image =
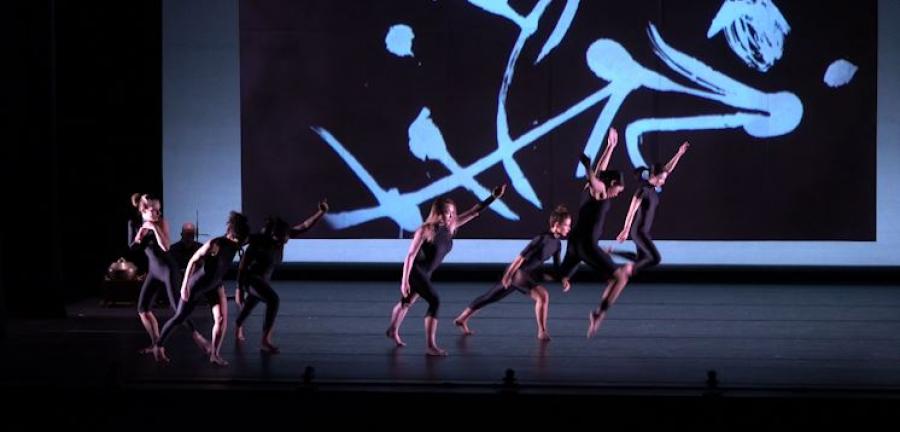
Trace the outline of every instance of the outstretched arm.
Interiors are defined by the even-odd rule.
[[[670,175],[677,165],[680,159],[686,152],[690,145],[688,142],[684,142],[679,148],[678,150],[671,160],[666,164],[665,169]]]
[[[506,184],[504,184],[494,188],[491,195],[487,198],[461,214],[457,217],[457,227],[460,227],[474,219],[486,208],[494,201],[499,198],[502,197],[506,190]]]
[[[617,132],[615,128],[610,128],[608,135],[607,145],[598,163],[595,168],[594,173],[595,176],[601,172],[607,170],[608,165],[611,159],[612,154],[618,142],[618,136]]]
[[[319,202],[317,211],[303,222],[292,226],[289,238],[294,239],[299,237],[299,235],[307,231],[313,227],[329,209],[327,199],[324,199]]]

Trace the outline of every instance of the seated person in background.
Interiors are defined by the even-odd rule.
[[[170,251],[176,261],[179,268],[183,274],[191,257],[200,248],[201,244],[196,241],[197,233],[196,227],[192,222],[187,222],[182,225],[181,236],[181,240],[171,245]]]

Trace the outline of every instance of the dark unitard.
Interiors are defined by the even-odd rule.
[[[132,237],[131,250],[143,250],[147,257],[148,263],[148,272],[141,288],[138,300],[138,313],[150,312],[159,292],[159,288],[163,287],[168,298],[170,306],[173,310],[177,310],[181,277],[181,273],[173,256],[168,252],[164,251],[158,242],[155,233],[148,231],[140,242],[134,242]],[[133,223],[132,228],[134,234],[140,229],[140,225]],[[195,326],[190,319],[185,322],[192,330]]]
[[[561,277],[571,278],[576,271],[579,263],[583,261],[589,265],[605,279],[610,279],[617,267],[609,255],[598,246],[606,215],[611,205],[609,199],[596,200],[588,192],[580,207],[577,219],[569,237],[566,255],[560,270]]]
[[[496,284],[491,290],[475,299],[469,306],[472,311],[476,311],[492,303],[499,301],[515,291],[527,294],[544,279],[545,273],[542,267],[544,262],[552,256],[554,263],[554,276],[559,279],[561,241],[549,232],[545,232],[533,238],[529,244],[518,254],[523,258],[523,262],[512,277],[511,285],[505,289],[501,283]]]
[[[157,345],[162,346],[175,327],[189,317],[200,298],[206,298],[210,305],[218,304],[217,290],[223,283],[224,277],[240,248],[239,244],[224,237],[218,237],[211,240],[210,248],[199,262],[194,265],[199,267],[191,274],[187,282],[190,298],[186,301],[181,298],[176,314],[166,323],[161,331]]]
[[[242,290],[246,290],[247,297],[236,320],[237,327],[241,326],[259,302],[264,302],[267,306],[262,330],[266,332],[272,327],[279,308],[280,298],[271,286],[270,281],[275,268],[282,261],[284,244],[274,239],[271,235],[261,234],[252,234],[249,239],[249,244],[243,259],[245,267],[242,269],[238,283]],[[292,229],[291,238],[296,233],[301,231]]]
[[[431,281],[432,274],[439,266],[452,248],[453,244],[452,234],[446,226],[440,225],[434,225],[434,235],[431,241],[423,241],[412,267],[410,270],[409,281],[411,291],[409,296],[401,297],[401,303],[405,306],[410,304],[415,293],[420,296],[429,304],[426,317],[436,318],[440,304],[440,298]],[[474,211],[478,214],[496,199],[492,195],[475,206]]]
[[[449,228],[443,225],[435,225],[434,234],[432,241],[424,240],[416,257],[409,275],[409,283],[411,291],[409,296],[401,298],[401,303],[407,305],[411,302],[413,294],[417,294],[428,303],[428,309],[425,316],[436,318],[440,304],[440,298],[431,281],[432,274],[442,262],[444,258],[452,249],[453,241]]]
[[[659,201],[659,196],[656,188],[645,181],[635,193],[635,198],[640,199],[640,205],[635,214],[630,231],[630,235],[636,246],[636,253],[628,252],[614,252],[615,254],[634,261],[634,272],[661,263],[661,256],[653,242],[650,233]]]

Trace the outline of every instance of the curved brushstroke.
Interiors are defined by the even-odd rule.
[[[506,0],[468,0],[469,3],[478,7],[490,13],[504,17],[515,23],[519,28],[526,28],[526,19],[511,7]]]
[[[402,228],[408,231],[413,231],[418,228],[422,221],[417,202],[400,195],[397,189],[384,190],[358,160],[348,151],[341,144],[331,133],[323,128],[313,127],[312,130],[318,134],[345,162],[375,197],[379,204],[377,209],[326,214],[326,219],[334,229],[343,229],[365,221],[381,217],[390,217]]]
[[[688,89],[646,69],[635,73],[642,76],[641,81],[649,88],[659,91],[688,93],[745,111],[729,114],[662,119],[641,119],[630,124],[626,129],[626,144],[630,160],[634,166],[647,166],[639,148],[642,135],[652,132],[662,131],[703,130],[743,128],[748,135],[762,138],[782,135],[793,131],[799,124],[803,115],[803,104],[797,96],[788,92],[765,93],[743,84],[717,71],[705,64],[669,46],[659,33],[655,26],[651,24],[648,30],[656,55],[673,70],[708,90],[709,92]]]
[[[537,57],[535,64],[539,63],[543,58],[559,45],[566,34],[572,23],[579,7],[580,0],[567,0],[566,5],[557,24]]]
[[[491,195],[491,191],[480,184],[473,177],[462,174],[462,169],[454,158],[450,155],[443,137],[439,129],[431,119],[429,109],[424,107],[408,129],[409,147],[414,156],[423,161],[428,160],[439,161],[451,172],[451,176],[458,177],[459,184],[471,192],[480,199],[485,199]],[[503,201],[499,199],[489,208],[506,218],[512,220],[520,219]]]
[[[378,206],[326,215],[333,228],[341,229],[383,217],[391,218],[403,229],[413,231],[421,222],[418,205],[459,187],[464,187],[479,198],[485,198],[489,192],[474,178],[494,165],[502,163],[518,192],[540,209],[540,202],[513,158],[515,153],[587,110],[608,99],[597,119],[585,145],[585,153],[593,157],[600,152],[605,134],[625,100],[633,91],[644,88],[654,91],[679,93],[718,102],[737,111],[713,115],[637,119],[626,126],[624,136],[629,158],[634,166],[647,166],[640,150],[641,138],[648,133],[694,130],[742,129],[752,137],[772,137],[788,133],[796,128],[803,116],[803,103],[791,92],[766,93],[743,84],[717,71],[699,60],[669,46],[651,23],[648,27],[648,34],[655,53],[666,66],[694,83],[698,89],[682,85],[639,64],[622,45],[612,39],[597,39],[586,52],[586,65],[606,85],[561,113],[515,138],[510,135],[506,110],[507,95],[522,48],[535,31],[540,17],[550,0],[541,0],[526,18],[518,14],[505,2],[485,0],[468,0],[486,11],[508,18],[520,27],[520,34],[510,54],[498,97],[497,128],[497,149],[468,166],[460,166],[450,154],[439,128],[432,121],[429,108],[423,108],[408,129],[410,150],[418,159],[440,161],[451,173],[415,191],[400,194],[395,188],[384,190],[355,158],[324,128],[312,128],[345,162],[378,200]],[[553,33],[564,34],[570,25],[579,2],[570,0],[566,8],[573,15],[564,14]],[[498,202],[492,209],[508,219],[519,219],[505,204]],[[718,31],[728,25],[728,20],[717,15],[714,25]],[[545,47],[547,53],[560,42],[552,34]],[[751,0],[734,0],[726,3],[751,5]],[[836,83],[847,77],[835,71]],[[583,167],[575,176],[584,175]],[[842,64],[834,68],[847,68]]]
[[[404,230],[413,231],[421,220],[418,210],[418,204],[426,202],[461,186],[460,179],[477,176],[502,161],[503,154],[497,149],[470,165],[462,168],[456,175],[441,178],[418,190],[398,195],[396,188],[385,192],[372,181],[366,181],[372,178],[357,160],[325,129],[317,127],[312,129],[335,150],[335,151],[362,180],[379,202],[378,206],[327,215],[329,223],[336,229],[342,229],[385,217],[391,218]],[[610,96],[608,85],[578,103],[513,141],[512,151],[517,152],[583,112],[601,102]],[[395,204],[406,208],[388,208]]]
[[[512,151],[512,138],[509,131],[506,103],[508,91],[513,79],[517,62],[522,49],[537,27],[537,23],[551,0],[541,0],[533,9],[521,26],[519,35],[508,59],[507,65],[501,82],[501,86],[498,96],[498,105],[496,123],[496,130],[498,149],[505,154],[503,165],[514,189],[524,198],[538,208],[543,208],[540,200],[524,173],[514,158],[514,151]]]

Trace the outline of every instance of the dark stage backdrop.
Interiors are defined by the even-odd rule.
[[[327,196],[334,209],[327,222],[309,233],[318,238],[397,238],[416,228],[435,196],[450,195],[462,210],[505,181],[512,185],[502,202],[459,234],[471,238],[528,238],[544,226],[550,209],[561,203],[576,211],[584,181],[576,170],[579,153],[596,159],[605,147],[607,126],[617,127],[621,138],[609,168],[626,171],[627,189],[614,203],[604,238],[616,236],[637,181],[629,174],[635,166],[667,160],[684,140],[692,145],[663,190],[653,235],[660,240],[875,240],[876,1],[820,2],[752,0],[514,1],[467,1],[267,0],[240,2],[240,52],[243,210],[256,222],[271,214],[297,220],[312,212],[318,199]]]

